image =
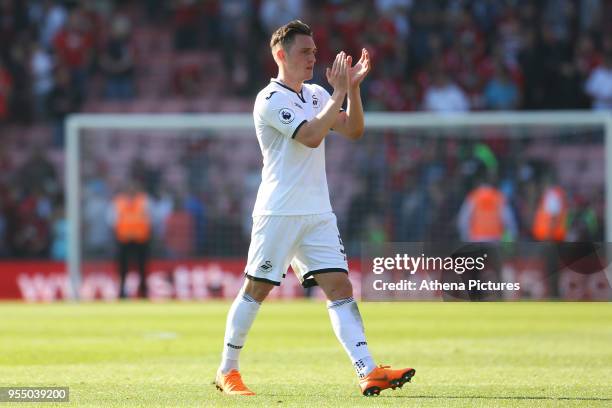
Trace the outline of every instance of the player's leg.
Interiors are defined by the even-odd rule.
[[[328,299],[328,310],[334,333],[346,351],[361,379],[371,372],[376,366],[369,352],[361,319],[357,305],[353,297],[352,286],[348,278],[348,266],[343,244],[338,231],[334,213],[329,213],[308,217],[310,226],[299,246],[292,264],[294,270],[299,276],[304,286],[319,285]]]
[[[274,287],[279,285],[286,272],[290,259],[293,255],[293,242],[297,232],[290,223],[292,217],[255,217],[245,274],[246,278],[244,286],[232,304],[227,317],[222,359],[217,375],[216,383],[218,388],[229,394],[254,395],[243,383],[239,373],[239,355],[246,341],[247,336],[263,301]]]
[[[231,306],[227,316],[223,350],[221,363],[219,368],[222,374],[226,374],[233,370],[239,370],[239,358],[240,352],[244,346],[249,331],[256,317],[262,302],[274,286],[273,284],[246,279],[243,288],[234,300]]]
[[[414,375],[414,370],[410,368],[398,370],[393,370],[385,366],[377,367],[369,352],[362,320],[357,304],[353,297],[352,286],[348,277],[348,267],[343,244],[338,231],[335,216],[330,214],[314,217],[314,222],[309,234],[304,237],[292,263],[293,268],[302,280],[303,285],[308,286],[315,284],[319,285],[328,299],[328,310],[334,333],[343,346],[355,368],[360,379],[360,387],[363,395],[376,395],[383,389],[400,387]]]
[[[137,259],[137,263],[140,281],[139,286],[139,296],[145,299],[149,298],[148,297],[148,291],[146,279],[147,279],[146,275],[148,254],[148,243],[134,243],[134,251]]]
[[[334,332],[347,353],[359,377],[364,378],[375,369],[376,365],[368,349],[363,322],[356,302],[353,296],[351,284],[347,274],[342,272],[325,273],[315,274],[314,278],[325,294],[328,300],[327,307]]]
[[[125,283],[128,270],[129,266],[129,254],[128,243],[117,242],[117,260],[119,276],[119,297],[122,299],[127,297],[126,291],[126,287]]]

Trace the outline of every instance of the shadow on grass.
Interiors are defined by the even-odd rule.
[[[574,401],[612,401],[612,398],[590,397],[560,397],[538,396],[481,396],[477,395],[465,396],[443,396],[421,395],[385,395],[381,398],[395,398],[418,399],[470,399],[505,400],[551,400]]]
[[[494,400],[529,400],[572,401],[598,401],[603,402],[612,401],[612,398],[598,397],[571,397],[533,396],[486,396],[478,395],[456,396],[415,395],[391,395],[387,394],[373,397],[367,397],[368,399],[387,398],[410,399],[451,399],[464,400],[471,399]],[[258,393],[257,396],[272,397],[298,397],[304,395],[290,394],[262,393]],[[353,395],[351,398],[360,399],[365,397],[358,395]]]

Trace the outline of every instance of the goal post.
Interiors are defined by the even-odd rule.
[[[66,149],[65,170],[66,216],[68,223],[68,250],[67,267],[69,275],[72,297],[78,300],[81,281],[82,248],[81,237],[82,218],[81,207],[81,169],[83,136],[84,130],[123,130],[160,131],[207,130],[217,132],[241,132],[255,139],[252,115],[247,113],[211,113],[209,114],[74,114],[69,116],[66,125]],[[604,179],[605,215],[604,237],[607,243],[612,237],[612,114],[600,112],[572,111],[539,112],[487,112],[463,114],[405,113],[366,113],[366,138],[375,137],[386,131],[406,132],[431,130],[444,135],[445,138],[470,137],[470,131],[492,127],[514,129],[557,129],[598,128],[603,135]],[[507,137],[522,137],[520,132],[508,131]],[[555,132],[549,132],[534,137],[554,136]]]

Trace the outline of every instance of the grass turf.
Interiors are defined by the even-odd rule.
[[[400,390],[386,390],[378,397],[360,397],[352,367],[332,332],[324,305],[318,301],[296,302],[268,302],[262,307],[240,359],[244,381],[259,395],[247,399],[223,396],[211,383],[220,355],[225,316],[230,303],[103,303],[35,305],[0,303],[0,386],[70,386],[70,403],[43,404],[47,406],[131,407],[174,406],[184,407],[217,406],[424,406],[508,407],[612,406],[612,303],[360,303],[370,349],[377,362],[417,368],[415,379]],[[42,405],[21,403],[19,407]]]

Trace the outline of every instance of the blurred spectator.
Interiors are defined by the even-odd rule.
[[[376,194],[374,194],[370,185],[364,180],[359,180],[355,186],[356,189],[350,202],[348,208],[346,223],[344,228],[348,251],[355,250],[358,254],[359,250],[358,247],[363,237],[361,235],[365,228],[366,224],[366,219],[373,215],[375,217],[381,213],[381,209],[376,199]]]
[[[0,214],[0,257],[7,257],[9,254],[9,250],[6,242],[7,238],[7,225],[6,219],[2,213],[1,211]]]
[[[39,191],[48,195],[54,195],[58,193],[60,189],[59,182],[55,169],[48,157],[48,152],[43,146],[36,146],[24,163],[20,167],[17,172],[19,183],[23,188],[27,188],[31,191]]]
[[[572,48],[569,43],[563,40],[560,28],[545,24],[540,29],[540,33],[542,37],[541,42],[536,52],[540,53],[541,73],[540,81],[542,81],[543,98],[540,106],[544,106],[555,109],[563,108],[564,102],[561,86],[563,80],[561,71],[562,67],[566,67],[571,60]]]
[[[174,7],[173,21],[174,29],[174,48],[178,51],[182,51],[195,50],[201,47],[201,28],[202,11],[201,4],[196,0],[176,0],[172,2]]]
[[[9,50],[8,46],[16,41],[23,31],[28,28],[28,17],[26,7],[26,2],[10,0],[0,0],[0,44],[3,44],[0,48],[0,59],[8,57],[7,52]]]
[[[110,243],[112,240],[112,232],[105,218],[100,215],[106,213],[111,203],[107,195],[107,189],[101,180],[92,180],[86,184],[83,194],[84,196],[84,203],[82,216],[84,229],[83,234],[83,249],[88,258],[95,259],[109,255]]]
[[[429,193],[428,189],[423,187],[419,182],[417,174],[414,174],[406,179],[406,184],[405,191],[400,195],[399,218],[396,234],[400,241],[414,242],[424,240],[432,216]]]
[[[220,16],[224,22],[221,28],[222,48],[222,54],[225,73],[228,77],[227,83],[236,92],[244,92],[246,86],[253,86],[251,76],[257,68],[254,68],[256,64],[251,64],[251,61],[256,61],[257,48],[250,45],[257,38],[253,36],[253,22],[250,17],[256,15],[254,5],[251,1],[245,0],[225,0],[221,2]]]
[[[610,109],[608,88],[611,66],[602,56],[612,54],[612,36],[606,21],[611,21],[612,2],[598,0],[492,1],[454,1],[374,0],[369,2],[281,0],[149,0],[141,2],[37,0],[33,1],[0,0],[0,118],[8,159],[0,162],[0,230],[4,229],[6,256],[15,256],[16,233],[20,233],[19,257],[38,245],[21,232],[53,229],[49,205],[55,213],[59,191],[26,191],[15,166],[31,154],[32,145],[40,145],[61,160],[63,143],[63,122],[66,115],[84,109],[95,112],[118,106],[101,98],[132,98],[125,106],[128,111],[164,110],[182,112],[192,106],[206,110],[247,110],[252,106],[253,90],[270,77],[269,30],[296,13],[313,28],[318,49],[315,76],[325,82],[324,70],[339,49],[354,53],[356,45],[369,47],[375,62],[373,71],[361,90],[368,110],[463,112],[472,109],[579,109],[592,105],[597,109]],[[508,154],[504,141],[496,147],[491,141],[450,142],[442,155],[427,156],[438,148],[420,139],[394,150],[395,132],[385,132],[350,151],[353,175],[341,174],[342,186],[336,197],[346,210],[337,216],[352,232],[346,236],[356,243],[366,227],[365,216],[369,213],[389,238],[454,239],[457,231],[448,227],[455,219],[474,171],[481,163],[503,178],[500,189],[517,212],[517,221],[523,238],[531,237],[531,226],[542,190],[527,159],[541,154],[543,140],[530,140]],[[196,254],[232,254],[240,252],[250,191],[219,191],[229,182],[223,170],[211,171],[227,148],[211,151],[206,137],[199,148],[169,146],[166,154],[184,167],[188,176],[171,187],[188,198],[184,205],[196,224]],[[603,238],[603,198],[591,198],[604,190],[596,185],[601,170],[565,178],[573,236]],[[146,159],[115,163],[115,157],[106,157],[108,175],[87,162],[83,170],[95,179],[128,169],[145,185],[147,191],[160,197],[160,208],[170,211],[171,197],[157,191],[169,165],[164,160],[150,164],[148,134],[135,140]],[[97,257],[109,250],[107,225],[100,226],[96,214],[109,202],[106,193],[92,193],[86,185],[84,206],[86,246]],[[374,211],[353,209],[363,198],[354,184],[363,181],[375,197],[390,188],[389,202],[376,202]],[[40,225],[25,229],[18,210],[33,200],[43,214]],[[53,122],[54,147],[31,142],[47,132],[44,111]],[[572,145],[575,152],[584,145],[564,137],[559,145],[549,147],[551,156]],[[32,129],[17,123],[30,121],[29,112],[36,112]],[[574,197],[589,203],[574,212]],[[136,80],[145,93],[134,95]],[[547,158],[552,166],[559,166],[557,159]],[[52,190],[62,190],[56,180]]]
[[[367,100],[367,109],[379,111],[412,111],[416,110],[415,102],[415,98],[416,91],[414,86],[408,83],[404,83],[401,79],[390,77],[380,77],[370,81],[368,88],[369,92]]]
[[[152,166],[143,160],[141,156],[137,156],[130,161],[130,165],[129,172],[131,179],[135,180],[148,194],[155,194],[159,188],[161,179],[160,170]]]
[[[69,73],[64,67],[57,67],[55,71],[53,87],[48,96],[47,107],[49,113],[53,121],[53,140],[55,146],[60,147],[64,146],[64,124],[66,116],[71,113],[78,112],[81,105],[81,100],[75,89],[71,85]]]
[[[465,242],[501,242],[505,234],[509,235],[510,240],[514,239],[517,235],[517,228],[514,216],[503,193],[493,186],[490,180],[490,175],[479,183],[477,187],[468,194],[459,212],[457,225],[461,239]]]
[[[436,28],[440,26],[444,15],[443,10],[443,6],[440,2],[424,1],[415,1],[411,11],[411,39],[410,44],[411,48],[411,53],[417,65],[422,66],[436,54],[436,47],[431,47],[432,42],[441,46],[441,40],[436,33]]]
[[[565,240],[567,233],[567,221],[568,209],[566,193],[562,187],[558,185],[552,172],[548,171],[544,177],[542,189],[543,192],[537,209],[535,215],[532,227],[532,231],[534,239],[540,241],[552,241],[561,242]]]
[[[573,58],[563,62],[558,68],[559,74],[559,82],[557,85],[557,92],[558,102],[556,107],[563,109],[586,109],[590,106],[589,99],[585,91],[584,86],[587,78],[592,70],[601,60],[600,56],[594,52],[591,39],[586,35],[580,39],[578,43],[574,48],[574,54]]]
[[[202,24],[204,28],[204,44],[206,48],[217,50],[220,48],[220,39],[221,25],[224,23],[220,17],[220,4],[221,0],[204,0],[203,11],[203,16]]]
[[[51,56],[37,41],[32,44],[30,60],[30,68],[33,79],[32,89],[34,98],[34,111],[37,117],[42,119],[47,118],[48,108],[47,103],[48,97],[54,86],[53,75],[54,62]]]
[[[438,112],[464,112],[470,110],[469,102],[464,91],[455,84],[451,80],[445,72],[441,70],[436,70],[433,75],[433,80],[431,85],[426,89],[424,99],[424,108],[429,111]]]
[[[56,208],[51,219],[52,240],[51,251],[51,258],[55,260],[64,261],[67,257],[67,249],[68,245],[67,240],[68,233],[67,226],[67,221],[64,212],[64,207],[60,203]]]
[[[596,48],[593,40],[591,36],[587,34],[583,34],[577,41],[575,48],[575,59],[576,67],[582,78],[584,81],[588,76],[592,70],[601,64],[603,60],[601,53]]]
[[[495,110],[512,110],[517,108],[519,104],[519,94],[517,86],[513,82],[510,77],[507,69],[503,66],[497,65],[494,77],[488,82],[484,90],[484,98],[485,108]]]
[[[152,196],[150,202],[150,211],[153,235],[154,237],[163,239],[165,236],[166,221],[172,212],[174,207],[174,195],[170,189],[166,186],[162,186],[157,193]]]
[[[10,111],[10,103],[12,91],[12,84],[13,86],[12,78],[8,70],[4,65],[0,57],[0,124],[8,119],[9,119]]]
[[[552,278],[560,268],[558,257],[562,248],[555,244],[565,241],[567,237],[568,227],[568,203],[565,190],[558,184],[556,177],[552,170],[548,168],[543,177],[543,182],[541,188],[542,194],[533,220],[532,229],[533,238],[537,241],[543,241],[552,242],[552,245],[542,245],[535,247],[542,251],[542,256],[545,263],[548,276]]]
[[[203,201],[198,198],[195,194],[189,194],[185,200],[184,206],[186,211],[189,213],[193,221],[193,225],[195,238],[195,254],[198,256],[205,247],[206,241],[206,207]]]
[[[148,18],[150,22],[159,24],[163,18],[169,15],[168,9],[169,3],[167,0],[144,0],[144,7]]]
[[[379,14],[383,15],[392,20],[399,40],[403,41],[407,41],[410,33],[410,24],[409,13],[414,4],[415,0],[375,0],[374,4]]]
[[[260,20],[267,34],[270,35],[279,27],[294,19],[300,19],[302,15],[303,1],[301,0],[263,0],[260,5],[260,13],[259,11]]]
[[[578,2],[579,6],[579,10],[578,14],[580,19],[580,30],[584,32],[595,31],[600,27],[601,20],[602,16],[602,0],[582,0]]]
[[[38,39],[44,49],[49,50],[53,47],[53,41],[57,33],[64,25],[68,17],[68,14],[63,3],[55,0],[43,0],[40,2],[31,2],[30,6],[30,16],[33,22],[35,22],[39,32]]]
[[[163,246],[167,255],[172,258],[186,258],[194,255],[195,234],[194,220],[190,212],[185,209],[181,201],[178,197],[174,200],[172,212],[166,218],[163,239]]]
[[[173,85],[178,95],[187,98],[201,97],[202,91],[206,89],[205,76],[203,68],[199,62],[187,54],[184,58],[179,58],[175,65],[175,70],[173,74]]]
[[[593,109],[598,110],[612,110],[612,51],[604,56],[603,64],[594,69],[587,81],[586,86],[586,92],[593,98]]]
[[[80,9],[73,9],[67,22],[61,30],[56,35],[53,40],[53,46],[58,58],[58,63],[67,68],[70,76],[70,84],[74,89],[79,101],[83,101],[86,96],[88,87],[87,86],[88,74],[92,61],[93,56],[94,38],[88,22]]]
[[[361,234],[360,239],[361,243],[378,244],[382,244],[389,241],[389,238],[385,230],[384,225],[384,219],[381,215],[375,214],[370,214],[365,217],[364,227]]]
[[[10,68],[13,84],[12,86],[14,91],[11,98],[11,116],[14,121],[24,123],[29,123],[32,119],[32,95],[29,65],[30,46],[31,42],[27,33],[23,32],[9,45],[10,53]]]
[[[105,94],[108,99],[126,100],[131,99],[134,95],[134,57],[130,42],[130,32],[131,28],[129,19],[125,16],[117,15],[112,22],[110,36],[104,49],[100,57],[100,67],[106,78],[106,89]]]
[[[602,239],[601,224],[598,218],[595,206],[588,200],[579,196],[575,208],[570,211],[568,217],[568,231],[567,240],[571,242],[584,242],[599,241]]]
[[[523,46],[518,58],[521,70],[525,78],[523,86],[523,108],[528,110],[537,109],[543,109],[546,105],[546,97],[544,63],[544,57],[540,51],[536,32],[536,28],[526,28],[524,33]]]
[[[41,258],[48,257],[48,253],[51,243],[51,235],[49,217],[50,204],[48,199],[40,189],[31,188],[29,193],[25,191],[16,209],[15,229],[11,235],[12,243],[12,248],[15,256],[27,258]]]

